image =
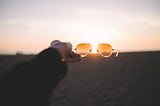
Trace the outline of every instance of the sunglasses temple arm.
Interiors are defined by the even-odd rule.
[[[116,49],[111,49],[116,52],[116,56],[114,57],[118,57],[119,53],[120,52]]]

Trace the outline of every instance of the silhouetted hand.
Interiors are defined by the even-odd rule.
[[[72,44],[69,42],[62,42],[58,40],[55,40],[51,42],[50,47],[53,48],[57,49],[60,53],[66,62],[77,62],[81,60],[81,56],[78,54],[72,51]]]
[[[76,62],[81,60],[81,56],[79,54],[75,53],[73,51],[65,57],[67,63],[68,62]]]

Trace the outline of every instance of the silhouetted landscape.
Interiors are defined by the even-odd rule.
[[[68,74],[65,79],[61,81],[55,91],[50,101],[50,106],[160,106],[160,52],[132,52],[128,53],[120,53],[118,59],[113,56],[105,59],[96,54],[92,54],[85,58],[79,62],[75,63],[69,63],[69,70]],[[33,58],[35,55],[2,55],[0,58],[0,72],[3,72],[7,69],[13,66],[13,65],[22,61],[26,61]]]

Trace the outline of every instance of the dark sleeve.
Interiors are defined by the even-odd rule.
[[[68,67],[67,69],[67,65],[64,60],[63,62],[61,56],[59,52],[58,51],[54,49],[50,48],[46,49],[41,52],[31,60],[26,62],[21,63],[16,65],[1,76],[0,81],[1,85],[0,94],[1,92],[0,100],[2,100],[0,103],[4,106],[12,105],[19,106],[45,106],[47,105],[52,94],[52,93],[60,81],[64,78],[67,73]]]

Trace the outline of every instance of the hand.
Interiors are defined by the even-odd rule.
[[[55,40],[51,42],[50,47],[53,48],[57,49],[60,53],[66,62],[76,62],[81,60],[81,56],[78,54],[72,51],[72,44],[69,42],[62,42],[58,40]]]
[[[75,53],[73,51],[65,57],[67,63],[68,62],[76,62],[81,60],[81,56],[79,54]]]

